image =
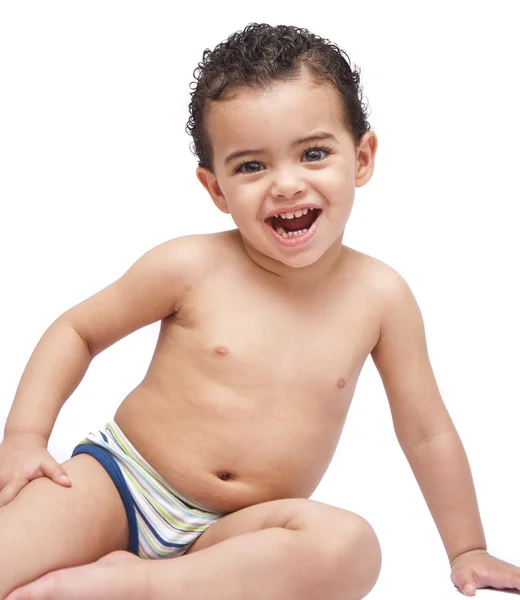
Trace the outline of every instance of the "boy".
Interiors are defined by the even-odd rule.
[[[0,447],[0,530],[2,535],[0,599],[139,598],[353,600],[365,597],[376,583],[381,565],[380,547],[373,529],[360,515],[310,500],[334,453],[363,363],[371,353],[387,390],[397,437],[414,471],[442,537],[450,561],[452,582],[468,595],[485,586],[520,588],[520,569],[488,555],[466,454],[438,391],[428,357],[421,314],[407,283],[388,265],[341,244],[356,190],[368,182],[373,172],[378,140],[368,125],[360,97],[359,74],[351,70],[340,49],[303,29],[253,24],[205,54],[192,98],[188,127],[200,163],[196,174],[218,208],[231,215],[238,229],[218,234],[188,236],[166,242],[142,256],[120,280],[58,317],[40,340],[22,377]],[[80,382],[93,357],[129,333],[158,320],[162,321],[157,347],[144,381],[128,395],[104,430],[90,433],[61,467],[47,454],[46,445],[60,408]]]

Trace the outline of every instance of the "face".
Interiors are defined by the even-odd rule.
[[[372,175],[377,142],[374,132],[367,132],[357,148],[343,122],[339,94],[330,84],[316,85],[303,75],[300,79],[276,83],[266,90],[240,89],[232,99],[210,103],[207,115],[207,128],[213,151],[214,173],[198,167],[197,175],[219,209],[230,214],[239,230],[248,253],[258,262],[264,257],[294,268],[307,267],[319,261],[333,246],[341,247],[343,232],[351,212],[356,187],[364,185]]]

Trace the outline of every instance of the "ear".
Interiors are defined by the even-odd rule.
[[[373,173],[375,165],[375,157],[378,145],[378,140],[376,134],[372,131],[367,131],[361,138],[356,150],[357,160],[357,168],[355,180],[355,187],[361,187],[369,181]]]
[[[196,172],[197,177],[207,191],[210,195],[217,208],[226,214],[230,214],[225,197],[218,183],[215,175],[207,168],[197,167]]]

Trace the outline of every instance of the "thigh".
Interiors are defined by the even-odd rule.
[[[8,504],[0,509],[0,570],[2,577],[0,584],[0,599],[7,588],[14,589],[51,571],[92,562],[115,550],[127,550],[129,541],[129,529],[124,504],[111,478],[99,462],[87,454],[80,454],[63,463],[72,484],[69,488],[58,485],[47,478],[40,478],[32,481]]]
[[[351,534],[361,528],[370,528],[368,522],[355,513],[317,501],[303,498],[290,498],[265,502],[247,507],[226,515],[214,523],[200,536],[186,554],[192,553],[212,546],[231,537],[268,528],[277,527],[301,531],[309,530],[317,543],[321,537],[329,548],[337,540],[339,546]]]

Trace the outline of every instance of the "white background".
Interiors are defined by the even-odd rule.
[[[518,62],[520,55],[515,2],[337,2],[205,2],[201,3],[94,1],[0,2],[0,261],[2,288],[0,299],[0,424],[3,429],[23,368],[44,330],[59,314],[118,278],[143,252],[172,237],[234,228],[230,217],[219,212],[195,177],[196,162],[184,129],[188,118],[189,84],[203,53],[252,21],[301,26],[337,43],[361,69],[362,84],[371,109],[369,120],[379,139],[374,177],[358,192],[343,243],[383,260],[402,274],[416,295],[424,316],[430,355],[440,390],[469,455],[490,553],[520,566],[519,407],[519,239],[517,235],[519,114]],[[365,365],[337,453],[313,498],[360,513],[374,526],[383,547],[383,569],[370,599],[461,598],[449,579],[449,564],[431,516],[395,436],[382,384],[370,358]],[[124,396],[140,381],[148,365],[159,329],[157,323],[131,335],[97,357],[81,384],[60,413],[48,448],[59,461],[67,460],[78,440],[110,419]],[[500,591],[478,591],[481,597],[505,597]]]

